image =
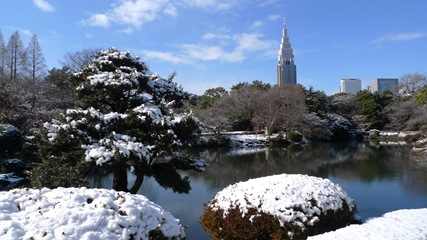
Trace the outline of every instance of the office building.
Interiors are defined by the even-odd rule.
[[[381,94],[383,92],[387,90],[397,94],[398,92],[398,78],[376,78],[371,81],[371,84],[370,89],[372,93],[377,92]]]
[[[352,78],[342,78],[340,84],[340,92],[343,93],[355,94],[359,91],[361,91],[361,81],[360,79]]]

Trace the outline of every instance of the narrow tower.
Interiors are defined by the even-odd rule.
[[[297,84],[296,77],[296,66],[294,62],[294,56],[292,47],[287,34],[286,21],[285,17],[284,22],[283,36],[280,47],[277,68],[277,85],[281,86],[287,84]]]

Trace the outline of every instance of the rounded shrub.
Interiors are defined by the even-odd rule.
[[[340,186],[326,179],[301,175],[283,174],[255,179],[231,185],[219,192],[207,205],[201,220],[202,225],[206,232],[210,233],[214,239],[304,239],[308,236],[334,230],[346,226],[351,222],[356,211],[356,207],[353,200],[345,193]]]
[[[303,136],[300,132],[294,131],[287,131],[286,136],[286,137],[289,141],[296,142],[301,142],[303,140]]]

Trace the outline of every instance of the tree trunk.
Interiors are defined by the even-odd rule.
[[[143,171],[138,171],[137,173],[137,177],[133,185],[129,191],[132,194],[136,194],[140,188],[144,180],[144,175]]]
[[[129,191],[127,187],[128,182],[127,179],[127,170],[125,166],[121,165],[116,165],[114,171],[113,185],[113,189],[117,191],[124,191],[128,192]]]

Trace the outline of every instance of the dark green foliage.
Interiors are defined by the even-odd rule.
[[[205,91],[205,92],[198,101],[197,106],[196,104],[196,109],[207,109],[213,106],[214,103],[223,96],[227,94],[227,91],[222,87],[218,87],[216,88],[212,88]]]
[[[322,91],[314,91],[313,87],[312,86],[307,90],[305,90],[306,99],[305,102],[309,112],[313,112],[321,116],[325,115],[328,112],[330,104],[330,101],[326,94]]]
[[[286,139],[293,142],[301,142],[303,138],[303,136],[300,132],[294,131],[287,131],[286,134]]]
[[[385,107],[389,105],[390,103],[394,101],[394,95],[390,92],[386,91],[380,95],[378,92],[372,93],[366,90],[360,91],[356,94],[356,101],[359,107],[359,114],[366,116],[366,117],[371,129],[377,129],[382,130],[385,125],[386,125],[387,121],[386,115],[384,112]]]
[[[420,89],[419,89],[417,93],[414,96],[415,99],[418,104],[423,105],[427,104],[427,85],[425,85]]]
[[[15,127],[9,124],[0,124],[0,156],[10,156],[15,153],[21,150],[22,144],[23,144],[23,140],[21,134],[21,132]]]

